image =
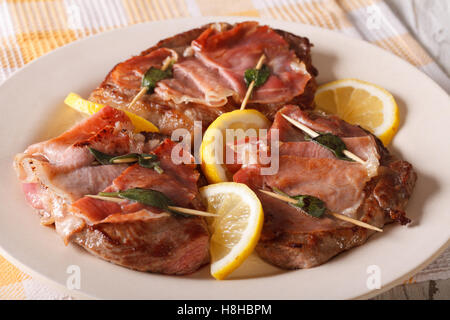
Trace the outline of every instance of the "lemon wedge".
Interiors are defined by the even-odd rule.
[[[374,84],[364,81],[356,79],[343,79],[319,86],[315,96],[314,102],[317,109],[329,114],[334,114],[346,121],[352,124],[359,125],[376,135],[385,145],[389,144],[398,130],[399,122],[399,114],[398,107],[394,98],[388,91]]]
[[[257,134],[259,129],[268,129],[272,123],[259,111],[252,109],[245,110],[237,110],[225,113],[218,117],[208,128],[205,132],[200,149],[200,156],[202,164],[202,169],[209,183],[218,183],[232,180],[231,175],[224,164],[226,160],[225,154],[226,132],[227,128],[232,130],[241,129],[245,132],[249,129],[255,129]]]
[[[64,103],[74,109],[78,111],[86,114],[91,115],[97,112],[104,107],[104,105],[95,103],[88,100],[82,98],[77,94],[73,93],[69,93],[67,97],[65,98]],[[128,111],[122,110],[129,117],[135,128],[135,132],[143,132],[141,131],[150,132],[159,132],[159,129],[153,124],[149,121]]]
[[[262,206],[256,194],[248,187],[244,184],[231,182],[225,182],[206,186],[200,189],[200,194],[204,200],[207,206],[207,211],[220,215],[217,217],[207,219],[212,234],[210,244],[211,262],[211,275],[218,280],[222,280],[242,264],[245,259],[252,253],[258,241],[260,236],[264,218]]]

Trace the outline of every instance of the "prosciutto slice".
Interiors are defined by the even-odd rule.
[[[364,197],[363,189],[368,181],[377,174],[380,156],[376,142],[373,137],[361,129],[350,125],[339,119],[315,115],[310,112],[305,112],[295,106],[286,106],[279,111],[275,117],[275,121],[269,131],[269,137],[276,130],[280,136],[279,167],[277,174],[264,176],[259,179],[262,183],[259,188],[266,186],[282,190],[292,196],[302,194],[312,195],[322,199],[330,210],[354,217]],[[332,152],[312,141],[305,141],[305,134],[299,129],[292,126],[281,114],[285,114],[304,123],[320,132],[327,132],[348,137],[341,137],[348,149],[366,161],[366,166],[355,162],[336,159]],[[246,166],[244,165],[235,180],[245,179]],[[255,167],[264,167],[253,162],[252,173]],[[349,136],[354,133],[357,136]]]
[[[89,226],[84,230],[74,234],[74,241],[101,258],[133,269],[171,274],[183,274],[192,272],[209,260],[209,234],[205,221],[199,217],[184,217],[165,212],[159,208],[148,206],[132,201],[124,201],[120,203],[110,202],[89,197],[83,197],[75,202],[70,209],[74,215],[81,217]],[[142,167],[136,164],[123,171],[104,191],[113,192],[135,188],[151,189],[164,193],[175,205],[200,209],[204,209],[202,203],[198,197],[197,181],[200,176],[193,165],[175,164],[171,161],[171,156],[175,143],[167,138],[161,145],[152,152],[160,158],[160,165],[165,173],[158,173],[152,169]]]
[[[315,196],[323,200],[331,211],[349,215],[353,217],[361,203],[364,195],[363,190],[369,178],[364,167],[357,163],[345,163],[341,160],[325,158],[320,159],[312,158],[301,158],[293,156],[281,156],[279,170],[277,175],[267,176],[264,181],[268,187],[282,190],[292,196],[303,194]]]
[[[369,177],[373,177],[377,175],[380,157],[378,147],[374,137],[360,127],[351,125],[335,116],[325,116],[309,112],[303,111],[296,106],[290,105],[280,110],[276,115],[272,126],[268,133],[270,138],[271,130],[277,130],[280,141],[280,155],[295,155],[299,157],[316,158],[335,158],[335,156],[327,149],[311,141],[305,141],[305,134],[299,129],[291,125],[282,115],[283,114],[302,123],[317,132],[322,133],[331,133],[340,137],[345,144],[347,149],[365,161],[364,166]]]
[[[178,63],[173,66],[174,77],[160,82],[155,90],[156,94],[160,96],[163,100],[172,100],[175,104],[186,103],[195,103],[202,104],[213,107],[220,107],[228,103],[228,97],[235,96],[235,92],[230,88],[226,82],[215,69],[209,68],[196,58],[190,58]]]
[[[311,52],[312,44],[308,39],[280,30],[274,30],[267,27],[259,26],[254,22],[236,24],[218,23],[210,24],[178,34],[160,41],[140,54],[117,64],[91,94],[88,100],[132,112],[150,121],[158,127],[163,134],[170,135],[176,129],[186,129],[193,135],[195,121],[201,121],[204,130],[221,114],[239,108],[246,89],[242,78],[244,70],[247,66],[254,68],[257,60],[263,52],[269,57],[266,61],[273,74],[264,87],[257,88],[252,96],[258,100],[250,101],[250,106],[258,110],[272,120],[277,110],[288,103],[299,104],[306,108],[311,108],[313,99],[317,86],[315,79],[318,73],[312,64]],[[141,89],[142,75],[152,66],[160,68],[168,57],[178,57],[173,67],[173,78],[160,81],[152,94],[146,94],[130,107],[130,103]],[[233,51],[233,66],[226,65],[214,49],[212,41],[219,38],[221,34],[225,35],[219,41],[225,40],[220,46],[228,52],[228,48]],[[262,49],[259,53],[254,51],[244,51],[249,47]],[[251,40],[248,45],[242,46],[248,36]],[[234,44],[226,39],[240,40]],[[304,63],[307,72],[302,71]],[[268,101],[260,104],[254,101]],[[273,104],[269,101],[281,101]],[[245,60],[247,65],[242,64]]]
[[[152,151],[152,154],[157,155],[160,162],[160,166],[165,172],[159,173],[152,169],[142,167],[137,164],[131,166],[125,170],[106,188],[101,191],[108,192],[115,192],[135,188],[152,189],[163,193],[177,205],[183,207],[195,207],[199,209],[203,208],[201,201],[197,198],[198,194],[197,185],[196,185],[199,175],[194,166],[182,164],[178,165],[174,164],[171,160],[171,152],[176,144],[167,138],[159,147]],[[126,201],[120,204],[96,199],[89,197],[83,197],[75,202],[72,206],[73,211],[82,216],[91,223],[98,223],[105,219],[110,219],[110,215],[121,214],[128,214],[142,210],[147,207],[142,204]],[[163,212],[159,209],[151,208],[151,212]]]
[[[178,59],[177,53],[173,50],[166,48],[161,48],[145,55],[134,57],[118,65],[111,73],[111,78],[116,84],[124,89],[136,90],[141,87],[142,78],[146,72],[150,67],[161,68],[165,59],[169,58]]]
[[[113,165],[91,166],[94,159],[88,148],[91,147],[107,154],[118,155],[136,152],[141,153],[145,151],[149,151],[152,145],[142,134],[134,134],[131,122],[124,112],[110,107],[105,107],[97,113],[55,138],[32,145],[15,157],[14,165],[19,178],[24,185],[23,189],[29,202],[41,215],[43,224],[50,224],[55,223],[56,230],[67,242],[70,235],[84,225],[83,221],[67,213],[71,203],[87,194],[96,194],[104,189],[129,166],[125,165]]]
[[[220,31],[215,28],[211,27],[201,34],[192,44],[196,55],[204,64],[217,70],[228,83],[230,88],[239,96],[239,101],[243,100],[246,90],[244,79],[245,70],[255,67],[260,57],[264,53],[267,59],[265,63],[271,68],[271,74],[266,83],[254,91],[250,102],[259,103],[271,103],[286,102],[303,92],[307,82],[311,78],[304,65],[298,58],[293,51],[289,49],[289,45],[284,38],[267,26],[261,26],[255,22],[243,22],[226,31]]]
[[[318,113],[313,113],[305,111],[294,105],[287,105],[275,115],[273,124],[271,130],[279,130],[279,140],[285,142],[300,141],[304,141],[305,134],[299,129],[293,126],[281,116],[283,114],[292,118],[302,123],[317,132],[322,133],[331,133],[342,138],[347,137],[354,137],[367,136],[370,134],[361,128],[362,127],[352,125],[337,117],[338,116],[329,115],[325,116]]]
[[[191,49],[193,53],[185,56],[179,55],[173,50],[165,48],[160,48],[145,55],[134,57],[114,69],[111,75],[111,80],[118,86],[128,89],[138,90],[143,75],[147,69],[153,66],[159,68],[167,57],[172,57],[177,60],[173,67],[173,78],[160,81],[155,89],[155,96],[164,101],[170,101],[176,104],[191,103],[200,104],[210,107],[220,107],[226,105],[231,96],[235,102],[240,103],[243,99],[247,89],[244,79],[245,70],[255,67],[260,57],[264,53],[267,58],[265,62],[271,70],[271,74],[266,83],[254,91],[250,102],[264,104],[287,102],[302,94],[307,83],[311,78],[304,64],[290,48],[288,43],[283,37],[267,26],[260,26],[255,22],[245,22],[237,24],[229,30],[220,31],[213,24],[208,28],[196,39],[191,42]]]
[[[155,133],[134,133],[134,127],[124,112],[107,106],[100,111],[58,137],[31,146],[22,154],[16,155],[15,166],[27,200],[41,216],[41,223],[47,225],[54,224],[57,232],[63,239],[66,244],[70,242],[75,243],[101,258],[132,269],[170,274],[190,274],[209,261],[209,233],[204,218],[177,216],[157,208],[147,206],[131,201],[125,201],[119,205],[111,202],[98,200],[85,196],[95,194],[101,191],[116,191],[134,188],[149,188],[162,192],[173,201],[175,205],[200,209],[204,209],[198,195],[197,185],[199,174],[193,162],[193,157],[180,147],[175,150],[176,143]],[[153,153],[158,157],[163,173],[138,165],[93,165],[94,158],[90,151],[89,146],[109,155],[121,155],[131,153]],[[193,164],[175,164],[172,160],[173,154],[185,159],[191,159]]]

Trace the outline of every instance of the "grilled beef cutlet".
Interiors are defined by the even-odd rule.
[[[273,30],[266,26],[260,26],[254,22],[245,22],[233,25],[225,23],[210,24],[203,27],[184,32],[164,40],[140,54],[116,65],[101,84],[90,94],[90,100],[131,111],[151,121],[165,134],[169,135],[177,128],[187,128],[192,134],[194,121],[201,121],[204,129],[221,114],[238,108],[245,94],[244,71],[248,68],[253,68],[263,51],[267,56],[266,63],[272,70],[272,75],[264,86],[255,90],[247,108],[255,108],[261,111],[272,120],[277,110],[287,103],[299,104],[304,108],[311,108],[316,86],[317,70],[312,66],[310,50],[312,45],[307,38],[297,36],[281,30]],[[174,79],[160,80],[154,94],[146,94],[130,109],[129,104],[141,88],[141,81],[144,73],[152,66],[159,67],[167,56],[177,56],[178,60],[173,68]]]
[[[279,171],[273,175],[261,175],[260,166],[256,164],[244,166],[234,174],[233,181],[247,184],[253,188],[262,202],[265,218],[262,234],[256,250],[260,257],[277,266],[287,269],[307,268],[320,265],[339,253],[364,243],[375,231],[363,228],[337,219],[331,216],[313,217],[286,203],[258,191],[262,188],[268,190],[281,190],[291,196],[302,194],[316,196],[325,202],[329,210],[336,212],[381,228],[387,223],[395,221],[405,224],[409,222],[404,210],[417,178],[411,164],[392,155],[388,151],[376,137],[357,126],[353,126],[334,116],[326,116],[312,112],[306,112],[293,105],[285,107],[279,111],[269,132],[277,129],[280,137],[279,160]],[[311,141],[305,141],[305,134],[282,117],[281,113],[303,123],[317,132],[326,132],[340,136],[350,151],[366,161],[366,165],[338,159],[327,149]]]
[[[123,111],[107,106],[98,112],[58,137],[32,145],[22,154],[16,155],[15,166],[29,204],[41,215],[41,223],[45,225],[53,225],[66,244],[73,241],[98,257],[132,269],[169,274],[185,274],[194,272],[201,266],[209,261],[209,232],[203,217],[175,215],[156,207],[144,205],[138,202],[124,200],[120,204],[88,197],[103,191],[114,192],[137,188],[155,190],[161,192],[173,201],[174,205],[203,210],[203,205],[199,199],[197,183],[200,175],[194,164],[174,164],[171,159],[172,151],[177,144],[162,135],[154,133],[135,133],[132,123]],[[130,154],[151,154],[157,157],[162,172],[136,164],[94,164],[95,159],[90,148],[111,156]]]

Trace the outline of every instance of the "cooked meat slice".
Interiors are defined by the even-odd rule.
[[[212,24],[180,34],[160,42],[155,46],[130,59],[115,66],[98,88],[91,93],[90,100],[128,110],[129,104],[140,89],[140,85],[143,73],[151,66],[160,65],[163,59],[170,55],[179,57],[173,69],[174,77],[159,82],[154,94],[147,94],[142,98],[129,110],[147,119],[159,127],[162,133],[171,134],[175,129],[184,128],[193,133],[194,121],[201,121],[204,129],[222,113],[234,110],[238,107],[245,93],[245,86],[242,75],[246,68],[254,67],[263,49],[269,57],[268,62],[273,72],[266,84],[256,90],[249,105],[260,110],[272,119],[277,110],[287,102],[299,103],[306,108],[311,107],[313,96],[317,86],[314,79],[318,72],[311,64],[310,49],[311,45],[307,39],[299,37],[280,31],[275,31],[265,26],[259,26],[253,22],[247,22],[234,25],[225,24]],[[227,62],[220,52],[226,52]]]
[[[332,159],[336,156],[329,150],[316,143],[309,141],[299,141],[295,142],[281,142],[279,151],[280,155],[290,155],[305,158],[328,158]],[[376,142],[372,136],[368,135],[366,136],[341,138],[346,145],[347,149],[365,161],[368,160],[374,160],[375,158],[379,158]]]
[[[305,214],[297,209],[281,201],[270,197],[258,191],[261,187],[269,189],[275,187],[291,195],[304,194],[314,195],[325,201],[329,209],[373,225],[379,227],[394,220],[404,224],[410,221],[404,214],[404,209],[413,189],[417,177],[410,164],[389,154],[379,140],[362,129],[344,122],[336,117],[301,111],[297,106],[287,106],[279,111],[270,130],[278,130],[281,142],[278,174],[266,176],[261,175],[261,164],[245,165],[233,175],[233,180],[251,186],[257,193],[262,202],[265,215],[265,221],[260,241],[256,249],[257,253],[265,260],[280,267],[290,269],[314,267],[323,263],[339,253],[364,243],[374,231],[366,229],[329,217],[316,218]],[[279,113],[288,115],[320,132],[329,132],[341,136],[349,149],[372,164],[368,168],[358,163],[334,159],[328,150],[312,142],[305,141],[303,133],[289,124]]]
[[[360,127],[352,125],[337,117],[338,116],[329,115],[325,117],[318,113],[305,111],[294,105],[287,105],[275,115],[271,130],[277,129],[279,133],[279,137],[280,141],[286,142],[305,141],[305,134],[299,129],[291,125],[282,115],[283,114],[291,118],[300,122],[317,132],[324,133],[331,133],[340,137],[360,137],[369,135],[369,133]]]
[[[140,87],[142,80],[142,78],[146,72],[150,67],[160,67],[166,58],[171,57],[176,57],[177,53],[173,50],[165,48],[161,48],[144,55],[135,57],[128,63],[120,63],[110,72],[111,80],[117,85],[126,90],[133,90]]]
[[[275,117],[273,124],[268,134],[270,138],[271,130],[276,130],[281,142],[280,150],[280,154],[288,154],[312,158],[333,157],[329,151],[319,146],[313,146],[313,143],[305,143],[305,133],[301,130],[291,125],[282,115],[283,114],[309,127],[319,133],[331,133],[342,138],[346,145],[348,150],[354,153],[366,162],[365,166],[370,177],[376,176],[379,165],[379,160],[380,156],[378,150],[381,143],[377,143],[376,138],[360,127],[352,125],[335,116],[330,115],[325,117],[317,113],[304,111],[293,105],[288,105],[283,108]],[[317,152],[317,156],[312,155]]]
[[[19,179],[25,184],[24,189],[27,199],[32,199],[30,203],[42,217],[42,224],[55,224],[56,230],[67,242],[70,235],[83,225],[83,221],[66,213],[70,204],[86,194],[96,194],[108,186],[128,166],[124,165],[114,165],[92,166],[94,157],[89,150],[90,147],[111,155],[120,155],[130,153],[140,153],[150,151],[155,145],[155,135],[149,141],[144,134],[133,134],[134,127],[124,112],[110,107],[105,107],[100,111],[57,137],[28,147],[23,154],[17,154],[14,163]]]
[[[154,213],[150,210],[145,209],[134,213],[124,215],[119,214],[110,219],[85,228],[74,236],[72,241],[83,247],[91,253],[113,263],[136,270],[167,274],[190,274],[209,261],[208,248],[209,235],[205,225],[200,218],[175,217],[167,213]]]
[[[114,203],[96,200],[85,196],[103,191],[114,191],[137,187],[154,189],[164,193],[176,204],[182,206],[203,209],[198,193],[197,186],[199,174],[194,164],[174,164],[170,158],[177,144],[159,134],[153,133],[134,133],[134,128],[130,120],[123,111],[106,106],[95,114],[56,138],[32,145],[22,154],[16,156],[15,166],[23,187],[27,200],[42,217],[41,222],[46,225],[55,224],[56,230],[67,243],[72,241],[83,246],[89,251],[105,259],[133,269],[173,274],[191,273],[209,260],[209,234],[205,222],[202,218],[177,216],[133,202],[127,202],[120,206]],[[145,168],[137,164],[131,165],[93,165],[94,157],[89,150],[89,146],[109,155],[121,155],[131,153],[152,153],[156,155],[164,172],[160,174],[153,169]],[[184,157],[185,149],[179,148],[181,159],[193,159],[191,155]]]
[[[73,241],[81,245],[94,254],[104,259],[132,269],[169,274],[184,274],[191,273],[209,261],[209,234],[206,223],[202,217],[184,217],[165,212],[158,208],[151,207],[131,201],[125,201],[117,203],[85,197],[75,202],[71,209],[74,215],[82,217],[89,225],[73,236]],[[175,166],[169,157],[175,144],[167,138],[160,147],[152,152],[160,158],[160,166],[164,169],[164,173],[158,173],[154,170],[142,167],[136,164],[126,169],[104,192],[112,192],[136,188],[151,189],[161,192],[171,199],[175,205],[200,209],[204,209],[198,195],[197,182],[199,175],[194,166],[182,164]],[[91,244],[95,238],[95,246]]]
[[[216,69],[206,67],[199,59],[192,57],[173,65],[173,78],[160,81],[154,91],[165,101],[171,101],[176,104],[189,103],[193,103],[210,107],[221,107],[228,103],[228,97],[235,95],[234,91],[230,89],[225,79],[224,80]]]
[[[130,133],[133,127],[129,119],[124,112],[108,107],[104,108],[93,116],[88,118],[64,133],[57,137],[49,140],[31,145],[25,150],[24,154],[42,158],[52,165],[60,169],[68,169],[79,168],[90,164],[94,159],[87,147],[92,147],[106,153],[113,151],[125,153],[130,149],[130,141]]]
[[[219,71],[220,76],[224,78],[235,93],[235,99],[239,104],[243,99],[247,89],[243,78],[246,70],[254,68],[263,52],[266,56],[265,64],[271,68],[271,74],[265,84],[255,89],[249,102],[262,104],[277,103],[284,103],[303,93],[305,85],[311,77],[307,71],[304,63],[300,61],[283,37],[267,26],[260,26],[254,22],[242,22],[227,30],[218,32],[216,28],[209,28],[191,43],[196,56],[205,65]]]
[[[265,177],[264,182],[268,187],[282,190],[291,196],[304,194],[314,196],[319,198],[325,202],[328,208],[334,212],[345,214],[354,218],[354,214],[364,198],[363,190],[365,185],[369,178],[364,167],[358,163],[328,158],[321,159],[309,158],[300,158],[293,156],[281,156],[279,160],[279,169],[277,174]]]
[[[199,198],[197,183],[200,173],[196,170],[195,165],[183,164],[174,164],[171,158],[171,153],[176,144],[167,138],[163,143],[150,153],[158,156],[160,167],[164,170],[161,174],[152,169],[143,167],[138,164],[134,164],[126,169],[107,187],[101,191],[109,192],[113,192],[136,188],[151,189],[164,193],[167,197],[171,199],[175,205],[183,207],[190,207],[199,209],[203,209],[203,205]],[[128,202],[123,205],[87,197],[83,197],[72,204],[77,213],[90,222],[95,223],[107,218],[111,214],[122,212],[127,214],[141,209],[146,207],[138,203],[132,203],[131,208]]]

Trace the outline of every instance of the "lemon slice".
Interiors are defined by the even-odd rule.
[[[212,236],[210,245],[211,261],[211,275],[218,280],[222,280],[238,267],[253,251],[258,241],[260,236],[264,218],[262,206],[256,194],[248,187],[245,184],[230,182],[221,183],[209,185],[200,189],[200,193],[207,205],[207,211],[220,215],[214,218],[208,218],[208,221]]]
[[[233,180],[224,163],[226,162],[225,150],[226,136],[227,138],[226,129],[241,129],[245,132],[250,129],[255,129],[257,134],[259,129],[268,129],[272,123],[259,111],[252,109],[245,110],[236,110],[231,112],[225,113],[220,116],[209,126],[204,135],[200,149],[200,155],[203,171],[209,183],[217,183]]]
[[[346,121],[352,124],[359,125],[373,133],[387,146],[394,136],[398,129],[399,123],[399,116],[398,107],[393,96],[386,90],[376,85],[357,79],[341,79],[343,80],[334,81],[320,86],[317,91],[314,100],[316,108],[329,114],[334,114]]]
[[[78,111],[86,114],[91,115],[97,112],[104,107],[104,105],[95,103],[88,100],[83,99],[77,94],[73,93],[69,93],[67,97],[65,98],[64,103],[74,109]],[[135,128],[135,132],[143,132],[141,131],[150,132],[159,132],[159,129],[153,124],[149,121],[128,111],[123,110],[130,119]]]

